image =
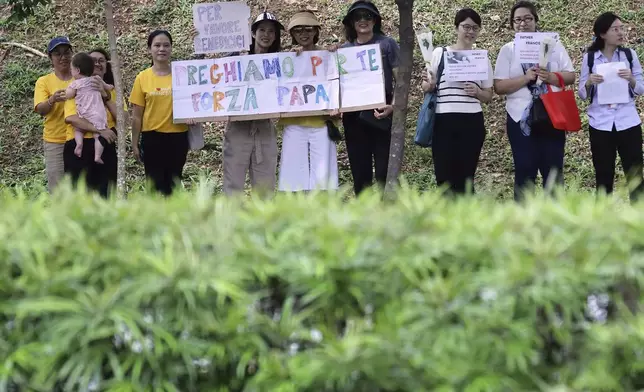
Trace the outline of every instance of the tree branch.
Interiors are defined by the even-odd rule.
[[[45,54],[37,50],[23,44],[14,42],[2,42],[0,45],[10,46],[14,46],[20,48],[33,54],[42,57],[46,58],[49,57]]]
[[[396,81],[394,96],[394,111],[392,123],[392,131],[389,160],[385,190],[385,199],[392,199],[395,195],[395,190],[398,184],[398,178],[401,171],[404,155],[404,151],[409,92],[413,65],[413,49],[415,41],[415,35],[413,27],[413,4],[414,0],[396,0],[399,12],[400,61]]]

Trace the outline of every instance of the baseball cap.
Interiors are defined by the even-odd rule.
[[[66,45],[70,47],[72,47],[71,43],[67,37],[60,36],[54,38],[49,42],[47,50],[47,53],[51,53],[55,48],[61,45]]]
[[[350,17],[353,12],[360,9],[366,10],[372,13],[379,19],[382,19],[378,9],[375,4],[374,4],[369,1],[362,0],[358,0],[351,5],[345,17],[343,18],[342,23],[346,25],[351,23],[351,19]]]
[[[284,26],[280,23],[274,15],[266,11],[258,15],[254,22],[251,26],[251,30],[253,31],[255,30],[257,25],[263,21],[272,21],[276,23],[279,27],[280,30],[285,30]]]
[[[294,14],[290,21],[288,25],[288,31],[297,26],[321,26],[315,15],[312,11],[301,11],[295,14]]]

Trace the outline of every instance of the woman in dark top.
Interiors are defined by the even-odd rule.
[[[375,175],[377,183],[384,187],[387,173],[391,135],[391,116],[393,112],[393,88],[399,62],[399,47],[395,40],[384,35],[381,28],[382,19],[378,9],[372,2],[360,0],[353,3],[343,20],[347,42],[341,47],[349,47],[362,45],[379,44],[382,52],[385,86],[386,106],[372,111],[355,112],[343,113],[343,121],[347,150],[354,183],[354,190],[357,195],[366,188],[372,185],[374,166],[375,162]]]

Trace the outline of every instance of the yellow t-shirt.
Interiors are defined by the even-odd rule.
[[[64,143],[66,134],[66,125],[64,119],[64,102],[58,102],[53,105],[52,109],[45,117],[44,124],[43,137],[44,141],[52,143]],[[36,83],[34,91],[34,110],[38,104],[46,101],[58,90],[65,90],[74,79],[67,80],[61,80],[53,72],[39,78]]]
[[[326,120],[331,119],[329,116],[323,115],[317,116],[295,117],[284,117],[279,119],[279,125],[283,126],[292,125],[298,125],[303,127],[318,128],[322,128],[326,126]],[[337,127],[340,122],[336,119],[332,119],[332,120]]]
[[[160,76],[156,75],[150,67],[137,75],[130,96],[130,102],[135,105],[140,106],[144,108],[141,131],[155,131],[165,133],[177,133],[187,131],[188,127],[186,124],[173,124],[172,78],[172,75]]]
[[[65,101],[64,108],[64,119],[73,115],[77,115],[77,108],[75,103],[75,99],[70,99]],[[108,128],[114,128],[116,124],[116,121],[109,110],[106,105],[107,118],[107,122]],[[66,124],[66,140],[68,141],[74,139],[74,130],[72,124]],[[114,89],[110,92],[111,98],[109,99],[116,102],[116,93]],[[93,138],[93,133],[89,132],[84,133],[84,138]],[[123,109],[127,112],[127,104],[125,101]]]
[[[328,116],[308,116],[306,117],[284,117],[279,119],[279,124],[283,126],[292,125],[297,125],[305,127],[318,128],[325,127],[326,123],[325,122]]]

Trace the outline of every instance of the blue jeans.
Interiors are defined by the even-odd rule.
[[[565,143],[566,137],[565,132],[554,129],[536,131],[533,129],[530,136],[524,136],[520,128],[520,124],[507,115],[507,132],[512,152],[515,169],[514,194],[515,200],[521,200],[527,189],[533,188],[538,174],[542,175],[544,188],[548,186],[551,174],[556,175],[552,184],[563,185],[563,170]]]

